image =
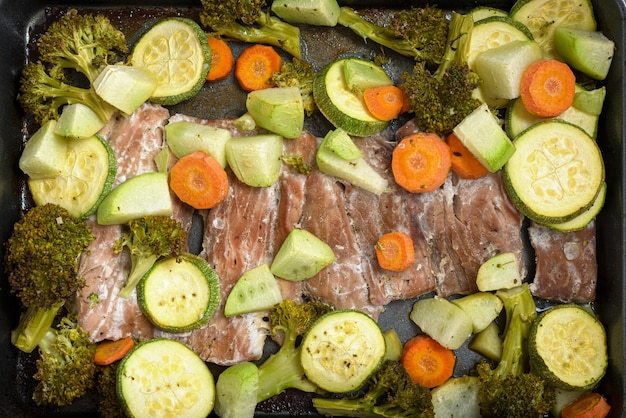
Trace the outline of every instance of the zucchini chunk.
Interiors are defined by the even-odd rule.
[[[180,342],[164,338],[158,338],[140,343],[120,362],[117,374],[117,394],[128,417],[158,417],[203,418],[209,416],[215,404],[215,384],[213,376],[205,363],[196,353]]]
[[[503,177],[505,188],[512,201],[523,214],[540,224],[553,224],[569,221],[585,211],[594,204],[604,182],[605,171],[602,156],[597,144],[584,130],[572,124],[557,120],[548,120],[535,124],[521,133],[514,140],[516,151],[504,166]]]
[[[153,267],[142,279],[137,287],[137,300],[142,311],[155,326],[163,330],[173,332],[184,332],[198,328],[206,324],[215,312],[220,301],[219,284],[219,278],[206,261],[197,256],[188,253],[182,255],[179,259],[171,257],[158,261]]]
[[[539,314],[531,328],[529,336],[529,354],[531,370],[545,378],[556,387],[567,390],[593,389],[605,374],[608,362],[606,335],[605,329],[598,319],[586,309],[576,304],[565,304],[555,306]]]
[[[307,378],[324,390],[336,393],[346,393],[361,387],[372,373],[377,370],[386,353],[386,345],[385,338],[379,326],[371,317],[359,311],[351,310],[329,312],[317,320],[308,331],[302,342],[301,357],[301,362]]]

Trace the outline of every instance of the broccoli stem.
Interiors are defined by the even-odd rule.
[[[57,314],[63,305],[63,301],[48,308],[44,308],[33,305],[30,305],[20,318],[17,327],[11,333],[11,340],[12,344],[22,351],[30,354],[39,344],[44,338],[48,332]]]
[[[250,43],[261,43],[275,46],[280,48],[294,57],[301,58],[300,33],[298,28],[281,21],[274,17],[262,14],[258,21],[259,27],[247,26],[235,22],[227,23],[217,26],[217,33],[226,37]]]
[[[448,35],[447,43],[441,63],[433,75],[435,78],[440,79],[452,64],[456,63],[462,66],[466,64],[470,44],[471,34],[474,22],[471,15],[465,15],[457,13],[453,13],[451,18]]]
[[[257,403],[268,399],[280,393],[289,388],[298,389],[305,392],[317,392],[318,386],[306,379],[305,374],[300,361],[300,348],[295,346],[296,340],[295,336],[286,338],[280,349],[269,357],[258,369],[259,373],[259,385],[257,395]]]
[[[127,298],[131,296],[133,290],[144,276],[152,267],[156,262],[159,257],[156,255],[144,254],[140,256],[131,255],[131,269],[124,287],[120,290],[119,295],[120,297]]]
[[[503,349],[501,359],[494,372],[497,376],[502,377],[509,375],[519,376],[527,371],[528,367],[528,352],[527,343],[531,327],[536,315],[536,306],[527,284],[510,289],[497,291],[497,295],[503,301],[506,317],[506,327],[504,333]]]
[[[340,9],[340,13],[338,19],[338,24],[351,29],[356,34],[365,40],[369,39],[398,53],[404,56],[410,57],[419,58],[421,54],[414,46],[400,38],[396,37],[392,31],[384,27],[379,26],[364,19],[352,9],[349,7],[345,6]]]

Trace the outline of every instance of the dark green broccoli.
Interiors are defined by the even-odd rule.
[[[522,285],[508,290],[500,290],[496,294],[502,299],[506,315],[506,324],[504,335],[502,357],[495,369],[491,369],[490,365],[485,361],[481,361],[476,367],[479,378],[479,387],[478,394],[481,416],[486,417],[509,417],[532,418],[544,416],[555,403],[555,393],[553,388],[540,377],[529,372],[528,357],[528,339],[531,326],[536,316],[536,306],[527,284]]]
[[[273,336],[283,341],[280,349],[259,366],[259,385],[257,397],[257,402],[261,402],[290,388],[294,388],[307,392],[318,392],[318,387],[306,378],[300,360],[300,351],[299,340],[317,319],[333,309],[330,305],[320,302],[309,301],[299,304],[291,300],[286,299],[270,311],[270,322]]]
[[[37,51],[39,55],[39,61],[28,64],[23,71],[20,82],[20,94],[18,99],[24,110],[32,115],[38,123],[42,124],[51,119],[58,119],[61,108],[64,104],[81,103],[89,107],[104,121],[108,120],[114,111],[112,107],[97,96],[91,85],[103,67],[110,63],[114,63],[123,58],[128,50],[124,33],[113,26],[104,15],[80,14],[74,9],[70,9],[59,19],[51,24],[37,41]],[[79,87],[80,81],[74,72],[82,74],[86,79],[88,86]]]
[[[472,15],[462,15],[454,12],[451,19],[447,45],[442,62],[433,73],[424,62],[417,62],[414,67],[412,73],[405,72],[402,76],[403,82],[400,86],[408,97],[410,112],[414,113],[417,125],[421,130],[444,135],[448,133],[480,104],[479,100],[473,97],[473,93],[480,83],[479,77],[469,69],[466,59],[473,23]]]
[[[302,96],[304,111],[309,116],[313,114],[316,108],[315,101],[313,95],[313,80],[315,76],[315,71],[310,63],[302,59],[295,58],[290,62],[283,62],[280,70],[272,75],[269,81],[273,83],[278,87],[298,87]]]
[[[133,290],[142,278],[160,258],[167,256],[179,257],[187,248],[187,232],[179,222],[167,216],[147,216],[131,220],[127,224],[127,228],[115,242],[113,249],[115,253],[121,253],[126,246],[130,251],[131,267],[125,286],[120,291],[119,295],[126,298],[131,296]]]
[[[202,25],[209,30],[209,34],[246,42],[267,44],[279,47],[294,57],[301,58],[300,31],[297,27],[287,23],[270,14],[265,0],[201,0],[202,10],[199,18]]]
[[[96,388],[98,396],[98,413],[101,418],[123,418],[126,416],[122,407],[116,390],[117,380],[117,370],[121,360],[105,366],[97,366],[96,381]]]
[[[400,54],[428,64],[438,64],[442,60],[448,37],[449,21],[444,10],[431,6],[418,8],[414,7],[395,12],[385,26],[378,25],[366,19],[349,7],[343,6],[338,19],[338,24],[349,28],[365,40],[369,39]]]
[[[78,259],[95,237],[85,222],[75,219],[62,207],[52,204],[40,205],[29,210],[24,217],[15,224],[12,235],[6,243],[5,266],[12,292],[18,296],[26,310],[20,318],[17,328],[12,331],[11,339],[13,344],[24,352],[31,352],[43,337],[66,300],[74,295],[84,284],[84,279],[78,276]]]
[[[393,360],[386,360],[377,372],[368,379],[365,393],[356,397],[330,398],[313,398],[313,405],[320,414],[330,416],[371,417],[388,417],[407,418],[411,417],[420,418],[435,417],[431,394],[428,388],[412,382],[406,371],[399,361]]]
[[[38,381],[33,394],[33,398],[38,405],[49,405],[62,406],[71,404],[74,400],[86,394],[88,390],[94,386],[97,367],[93,361],[96,346],[88,337],[87,333],[75,323],[75,319],[67,316],[62,318],[58,325],[49,329],[42,340],[38,343],[40,355],[36,362],[37,371],[33,377]]]

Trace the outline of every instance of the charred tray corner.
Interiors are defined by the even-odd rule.
[[[596,245],[598,281],[594,306],[608,334],[609,367],[598,390],[605,395],[612,406],[610,417],[626,417],[626,378],[624,369],[626,333],[624,321],[626,292],[626,255],[624,229],[625,225],[624,212],[626,205],[626,170],[624,154],[626,85],[624,78],[624,50],[626,43],[626,0],[592,0],[598,28],[617,44],[612,67],[606,80],[607,94],[598,128],[597,141],[601,148],[606,170],[607,194],[605,206],[596,221]],[[0,74],[4,82],[0,102],[0,155],[3,161],[0,167],[0,210],[3,216],[0,226],[1,242],[5,242],[11,234],[15,223],[29,207],[28,196],[18,162],[24,141],[30,133],[16,99],[20,73],[26,61],[30,39],[51,16],[68,7],[86,8],[86,4],[73,0],[51,4],[37,0],[14,1],[0,0],[0,32],[5,43],[0,62]],[[0,282],[0,343],[2,348],[0,371],[4,376],[0,389],[0,415],[10,417],[65,417],[95,414],[95,399],[89,395],[67,408],[36,408],[30,399],[33,383],[31,377],[34,365],[32,359],[17,350],[11,343],[11,331],[17,322],[20,312],[19,302],[11,292],[7,279],[4,274]],[[142,0],[125,4],[111,0],[104,0],[99,3],[89,3],[89,8],[107,13],[127,34],[129,43],[133,41],[146,23],[159,17],[177,15],[196,17],[199,5],[192,1],[172,7],[171,2]],[[179,112],[208,119],[239,116],[245,108],[245,95],[238,89],[218,87],[209,92],[205,88],[194,101],[174,106],[171,113]],[[256,416],[316,416],[311,409],[309,395],[288,391],[259,405]],[[392,301],[380,317],[380,324],[385,329],[393,326],[403,338],[416,332],[416,326],[408,318],[414,299]],[[480,5],[509,9],[515,1],[499,0],[487,1],[443,0],[436,5],[442,8],[464,10]],[[339,54],[327,51],[327,45],[337,45],[332,31],[304,27],[302,36],[313,36],[320,41],[319,48],[310,45],[309,54]],[[370,8],[424,6],[427,2],[416,0],[410,2],[365,0],[339,2],[344,5]],[[305,128],[318,135],[331,125],[318,113],[306,122]],[[466,349],[457,360],[463,370],[469,369],[479,357]],[[389,64],[398,72],[409,67],[406,60]],[[396,130],[405,120],[400,120],[387,129]]]

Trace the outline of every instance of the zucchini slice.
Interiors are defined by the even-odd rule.
[[[605,173],[603,159],[597,144],[586,132],[574,125],[560,120],[549,120],[537,123],[524,131],[514,139],[516,151],[504,167],[503,176],[505,188],[512,201],[523,214],[540,224],[551,224],[569,221],[585,211],[594,203],[604,181]]]
[[[117,394],[128,417],[158,417],[203,418],[209,416],[215,404],[215,384],[213,376],[205,362],[197,354],[180,342],[164,338],[158,338],[140,343],[134,347],[120,363],[117,373]]]
[[[52,177],[36,178],[29,178],[28,183],[29,189],[36,205],[43,205],[47,203],[53,203],[65,208],[73,216],[79,219],[85,219],[96,211],[100,203],[107,195],[111,189],[116,173],[116,160],[114,152],[109,145],[102,137],[96,135],[91,137],[79,139],[67,139],[67,151],[62,170],[58,175]]]
[[[173,332],[184,332],[198,328],[206,324],[215,312],[220,301],[219,284],[218,276],[205,260],[192,254],[187,253],[181,255],[179,259],[172,257],[165,258],[157,262],[152,268],[142,279],[137,287],[137,300],[142,311],[155,326],[163,330]]]
[[[525,25],[548,57],[558,58],[554,40],[554,32],[557,27],[564,27],[592,31],[596,31],[596,22],[590,0],[563,0],[559,1],[549,0],[518,0],[511,8],[509,15],[512,19]]]
[[[167,105],[173,105],[193,97],[205,83],[205,79],[211,65],[212,57],[206,35],[197,23],[190,19],[179,17],[173,17],[160,20],[146,31],[135,44],[131,57],[132,65],[146,68],[151,71],[157,80],[157,86],[151,98],[152,102]]]
[[[326,391],[337,393],[344,393],[352,391],[362,386],[373,372],[377,370],[386,353],[386,345],[385,338],[379,326],[371,317],[359,311],[351,310],[340,310],[331,312],[319,318],[308,331],[302,342],[301,349],[301,362],[307,378]]]
[[[343,58],[335,61],[325,66],[316,74],[313,84],[313,94],[317,105],[322,114],[336,127],[342,129],[349,134],[360,137],[366,137],[379,132],[387,127],[388,122],[377,119],[368,111],[363,99],[362,92],[350,89],[346,81],[346,73],[351,74],[350,71],[345,71],[344,66],[348,65],[355,71],[360,68],[365,69],[372,74],[353,74],[354,78],[360,80],[374,79],[385,80],[379,84],[392,82],[382,68],[369,61],[356,58]],[[360,63],[360,65],[350,65],[350,63]]]
[[[529,336],[529,351],[531,370],[545,378],[556,387],[567,390],[591,389],[595,387],[606,372],[608,361],[606,337],[605,329],[597,318],[585,308],[575,304],[565,304],[556,306],[538,315],[531,328]]]

